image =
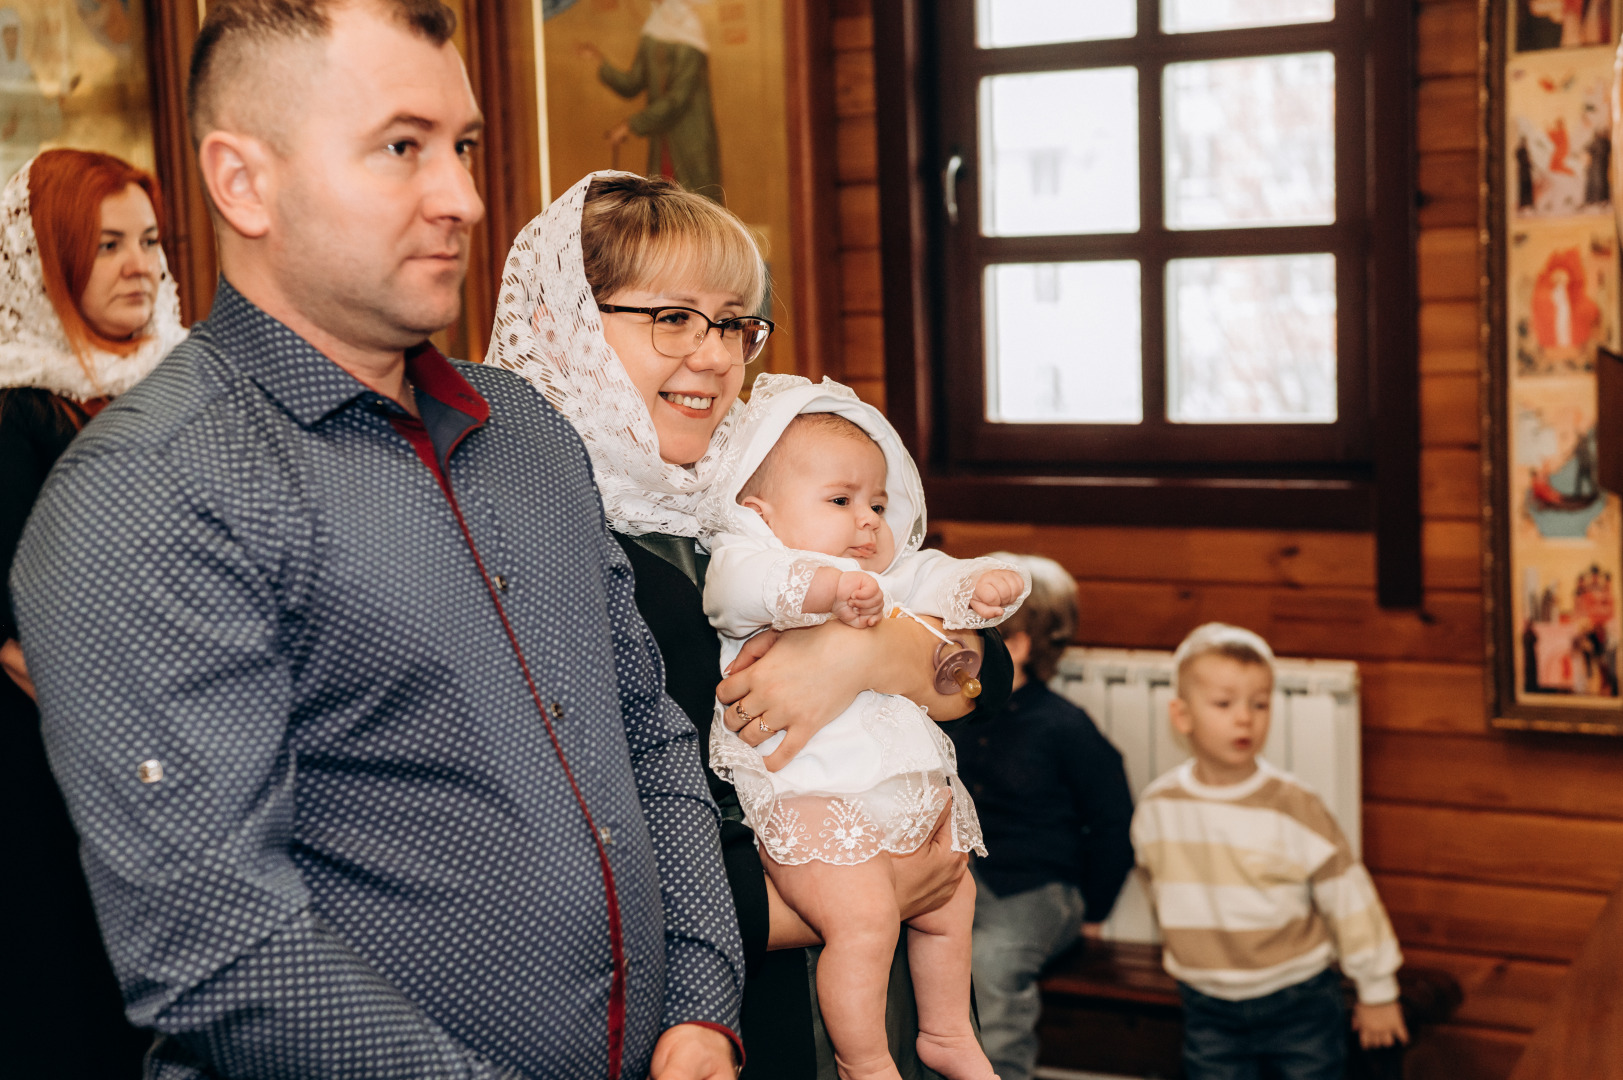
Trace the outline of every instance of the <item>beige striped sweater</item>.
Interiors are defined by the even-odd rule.
[[[1344,836],[1320,798],[1294,778],[1257,759],[1258,772],[1239,784],[1214,788],[1195,780],[1192,760],[1156,780],[1145,791],[1133,818],[1132,835],[1138,863],[1146,872],[1164,939],[1164,964],[1170,974],[1202,993],[1232,1001],[1257,998],[1311,978],[1339,960],[1343,972],[1356,982],[1361,1002],[1378,1005],[1398,998],[1395,974],[1402,962],[1395,935],[1365,867],[1352,854]]]

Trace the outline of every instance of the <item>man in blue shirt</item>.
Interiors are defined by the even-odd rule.
[[[211,316],[142,384],[104,412],[65,454],[28,527],[13,578],[24,649],[39,693],[49,754],[77,826],[98,915],[132,1020],[161,1034],[148,1074],[164,1077],[494,1077],[731,1080],[743,957],[692,724],[664,693],[658,653],[633,604],[630,564],[606,532],[584,449],[571,427],[516,375],[446,360],[423,339],[456,318],[471,229],[484,213],[468,169],[482,122],[450,35],[454,20],[436,0],[360,0],[344,3],[215,0],[195,49],[190,93],[193,131],[219,237],[223,276]]]

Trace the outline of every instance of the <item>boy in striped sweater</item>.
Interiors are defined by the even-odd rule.
[[[1147,787],[1131,825],[1138,863],[1146,871],[1164,939],[1164,964],[1180,985],[1185,1008],[1184,1064],[1187,1080],[1236,1080],[1272,1074],[1292,1080],[1331,1080],[1345,1072],[1347,1024],[1336,963],[1358,986],[1352,1024],[1366,1049],[1408,1041],[1394,976],[1402,961],[1394,933],[1369,877],[1320,798],[1297,781],[1256,757],[1267,737],[1274,680],[1272,651],[1258,634],[1213,622],[1191,632],[1174,655],[1176,695],[1169,708],[1172,725],[1186,740],[1194,757]]]

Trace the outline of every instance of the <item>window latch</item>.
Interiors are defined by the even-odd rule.
[[[942,171],[944,208],[950,225],[957,226],[959,219],[959,210],[957,196],[957,184],[964,162],[962,155],[953,152]]]

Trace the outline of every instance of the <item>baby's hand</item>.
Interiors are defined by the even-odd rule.
[[[831,611],[835,618],[855,628],[868,628],[877,624],[882,613],[883,599],[882,591],[876,579],[867,573],[859,571],[842,572],[836,586],[835,599]]]
[[[970,601],[971,608],[980,616],[988,619],[1002,616],[1005,611],[1005,606],[1015,601],[1024,589],[1024,583],[1019,573],[1011,570],[993,569],[982,574],[976,583]]]
[[[1362,1048],[1369,1049],[1391,1046],[1395,1042],[1407,1044],[1409,1039],[1400,1004],[1396,1001],[1378,1005],[1356,1004],[1353,1017],[1353,1027],[1358,1032]]]

